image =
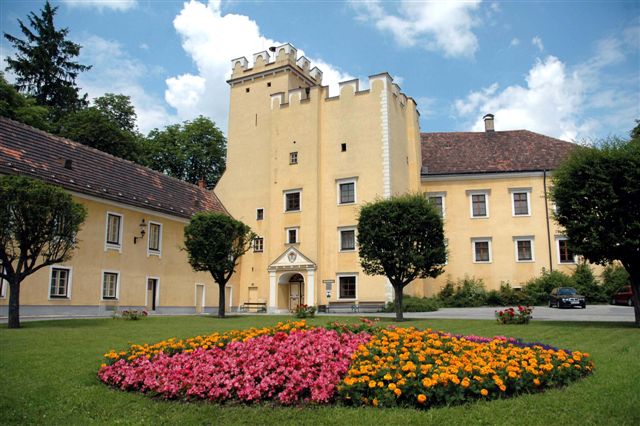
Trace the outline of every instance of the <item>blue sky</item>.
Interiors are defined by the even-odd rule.
[[[230,60],[243,55],[252,60],[252,54],[274,45],[290,42],[324,72],[324,83],[333,86],[345,79],[359,78],[366,84],[368,75],[388,71],[405,93],[418,101],[422,131],[462,131],[482,129],[482,116],[490,112],[496,114],[496,130],[526,129],[569,140],[592,140],[613,135],[626,136],[640,114],[640,3],[636,1],[465,1],[232,1],[66,0],[51,2],[58,7],[57,26],[70,28],[69,38],[83,46],[80,62],[94,66],[77,81],[91,98],[110,92],[130,95],[137,110],[141,132],[206,114],[226,131],[228,116],[228,87],[225,82],[230,70]],[[18,36],[17,19],[41,8],[44,2],[4,0],[0,4],[0,25],[3,31]],[[2,61],[14,52],[3,38],[0,55]]]

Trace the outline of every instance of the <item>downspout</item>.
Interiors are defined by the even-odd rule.
[[[553,272],[552,253],[551,239],[550,228],[550,223],[548,203],[547,184],[547,171],[545,168],[543,171],[543,185],[545,205],[545,212],[547,233],[548,247],[549,268],[550,272]]]

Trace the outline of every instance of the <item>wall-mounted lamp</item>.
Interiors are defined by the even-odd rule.
[[[146,223],[144,217],[139,225],[140,227],[140,236],[134,236],[134,244],[136,244],[138,239],[140,239],[144,238],[146,231]]]

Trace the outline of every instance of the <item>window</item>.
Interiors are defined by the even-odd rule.
[[[287,228],[285,229],[286,233],[286,240],[287,244],[295,244],[299,243],[298,233],[299,229],[298,227],[293,227],[295,228]]]
[[[471,216],[474,218],[484,217],[488,217],[488,212],[487,193],[479,193],[477,194],[471,194]]]
[[[355,229],[353,228],[345,228],[339,230],[340,238],[340,251],[354,251],[356,246]]]
[[[52,267],[51,272],[50,292],[49,294],[50,298],[69,298],[70,268]]]
[[[263,220],[264,218],[264,209],[262,208],[258,208],[256,211],[256,220]]]
[[[298,152],[291,152],[290,155],[289,164],[292,165],[298,164]]]
[[[115,272],[104,272],[103,275],[102,298],[105,299],[117,299],[118,289],[119,273]]]
[[[263,252],[264,248],[264,238],[262,237],[257,237],[254,239],[253,246],[254,252]]]
[[[491,238],[479,238],[477,239],[472,239],[473,255],[474,263],[491,263]]]
[[[294,212],[301,211],[301,190],[293,190],[285,192],[285,209],[284,207],[285,212]]]
[[[121,248],[122,221],[122,215],[114,213],[107,213],[106,243],[107,247],[116,248]]]
[[[357,280],[355,275],[344,275],[338,276],[339,290],[339,299],[356,299],[356,286]]]
[[[568,240],[565,238],[561,237],[557,239],[558,251],[558,255],[559,263],[570,263],[572,264],[576,262],[575,258],[575,254],[570,250]]]
[[[530,216],[530,196],[531,188],[518,188],[516,189],[508,189],[511,193],[512,197],[512,212],[513,216]]]
[[[153,222],[149,222],[148,243],[148,249],[151,254],[159,254],[161,250],[162,226],[161,224]]]
[[[345,143],[341,143],[341,152],[346,152],[347,150],[347,144]]]
[[[342,179],[337,181],[338,197],[338,205],[347,204],[352,204],[356,203],[356,178],[350,178],[348,179]]]
[[[515,246],[515,250],[516,260],[519,262],[530,262],[534,261],[534,241],[533,237],[514,237]]]
[[[437,193],[425,193],[426,196],[430,203],[434,205],[439,213],[442,219],[445,215],[445,198],[446,192],[441,192]]]

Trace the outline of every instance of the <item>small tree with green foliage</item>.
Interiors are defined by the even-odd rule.
[[[394,301],[397,321],[403,321],[403,288],[417,278],[435,277],[443,272],[443,266],[446,261],[446,251],[444,239],[443,223],[436,209],[422,195],[403,195],[367,204],[360,210],[357,229],[360,261],[364,272],[369,275],[383,275],[388,278],[394,290]]]
[[[218,317],[225,318],[225,287],[235,270],[241,256],[249,250],[255,235],[247,225],[224,214],[215,212],[202,212],[193,216],[184,231],[185,237],[184,241],[189,263],[195,271],[208,271],[219,286],[219,304]]]
[[[0,253],[0,277],[9,283],[9,328],[20,328],[19,309],[20,285],[25,278],[44,267],[69,260],[78,243],[76,236],[86,216],[86,210],[82,205],[73,201],[70,195],[58,187],[47,184],[35,179],[21,176],[1,176],[0,181],[0,243],[2,247]]]
[[[640,138],[636,137],[627,142],[616,140],[607,142],[597,147],[576,149],[568,159],[554,174],[554,187],[551,195],[557,207],[556,221],[565,229],[572,250],[580,254],[593,263],[606,264],[619,261],[629,273],[632,289],[636,325],[640,327],[640,307],[639,303],[640,289]],[[633,135],[637,135],[638,131],[634,128]]]
[[[46,131],[51,130],[51,124],[49,121],[49,112],[48,108],[37,104],[35,99],[24,95],[20,93],[11,85],[6,80],[3,73],[0,71],[0,115]]]

